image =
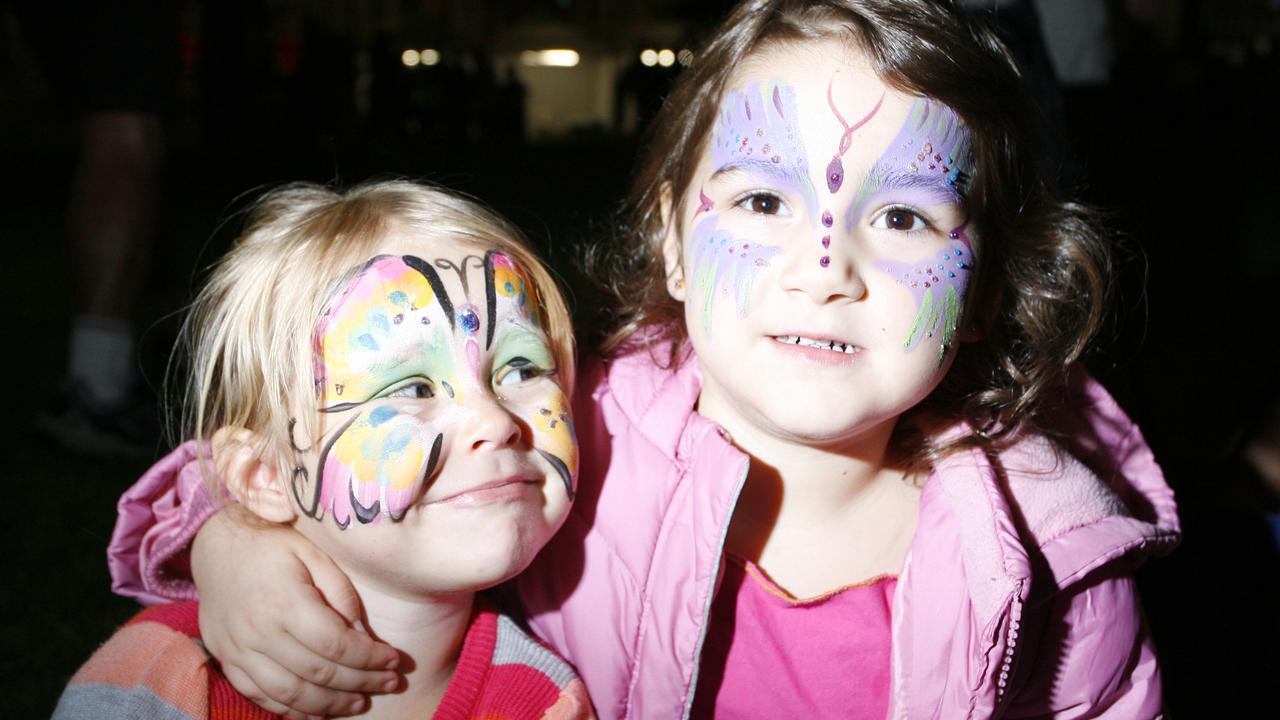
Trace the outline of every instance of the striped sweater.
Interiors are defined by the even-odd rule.
[[[54,720],[110,720],[118,718],[149,720],[245,720],[278,717],[254,705],[236,691],[211,662],[199,639],[197,602],[185,602],[152,607],[142,611],[117,632],[73,676],[53,714]],[[477,597],[477,609],[463,643],[455,673],[434,716],[438,720],[488,719],[499,720],[594,718],[584,685],[566,661],[522,631],[510,618],[495,611],[486,601]]]

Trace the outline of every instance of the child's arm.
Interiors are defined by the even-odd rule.
[[[343,715],[359,712],[367,703],[359,693],[386,692],[397,687],[398,652],[364,633],[359,599],[346,576],[322,553],[296,531],[284,527],[250,526],[223,513],[213,516],[198,533],[191,552],[191,568],[201,592],[200,626],[206,649],[221,662],[222,671],[237,690],[270,712]]]

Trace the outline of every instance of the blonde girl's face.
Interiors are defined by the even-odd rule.
[[[333,296],[314,334],[314,380],[322,418],[320,439],[312,444],[295,434],[301,460],[290,490],[301,512],[299,527],[354,576],[409,594],[479,589],[500,582],[523,569],[564,520],[573,494],[578,462],[569,401],[558,378],[552,346],[538,312],[538,291],[527,273],[507,254],[453,243],[397,238],[385,243],[376,256],[354,270]]]
[[[684,302],[688,330],[705,378],[698,410],[725,425],[736,436],[759,434],[815,446],[835,446],[892,429],[895,419],[934,390],[949,366],[962,322],[965,295],[979,247],[967,227],[962,200],[972,171],[969,132],[949,108],[927,98],[908,95],[881,82],[860,52],[836,41],[774,48],[753,56],[731,81],[683,204],[679,233],[671,222],[665,246],[673,296]]]

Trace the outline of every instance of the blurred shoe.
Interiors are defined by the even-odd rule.
[[[157,406],[153,398],[141,392],[132,392],[118,403],[106,404],[97,402],[81,383],[69,380],[64,385],[54,406],[38,415],[36,423],[38,429],[68,449],[95,457],[120,457],[135,458],[154,457],[159,448],[160,428]]]

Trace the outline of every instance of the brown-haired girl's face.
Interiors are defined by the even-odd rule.
[[[522,569],[562,522],[573,494],[578,454],[567,398],[557,378],[553,349],[538,312],[538,288],[509,255],[450,242],[392,239],[337,290],[315,331],[315,382],[323,420],[320,440],[311,444],[295,436],[305,473],[294,478],[291,490],[304,516],[298,526],[354,576],[384,580],[390,589],[442,591],[476,589],[500,582]]]
[[[771,47],[754,55],[732,80],[686,195],[681,223],[670,222],[665,248],[669,269],[681,268],[683,283],[672,282],[671,293],[684,304],[689,333],[704,373],[699,409],[738,433],[757,431],[818,446],[838,443],[877,429],[891,430],[893,421],[938,385],[951,359],[975,252],[962,201],[971,168],[970,134],[951,109],[927,98],[907,95],[883,83],[861,53],[837,41]]]

